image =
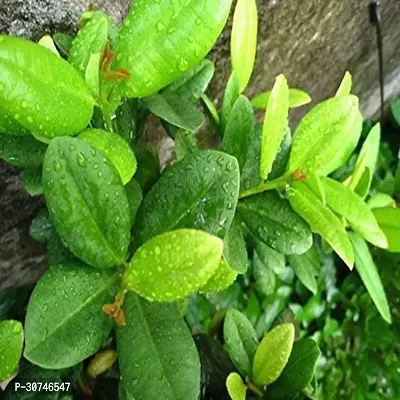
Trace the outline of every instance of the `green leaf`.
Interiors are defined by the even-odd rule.
[[[288,260],[290,265],[293,269],[298,278],[302,284],[314,294],[317,294],[318,288],[316,278],[319,274],[321,269],[319,257],[314,247],[311,247],[307,252],[301,255],[294,255],[288,256]]]
[[[47,147],[48,146],[38,141],[33,136],[22,136],[0,135],[0,158],[3,159],[13,165],[19,167],[37,167],[42,164]]]
[[[266,264],[263,258],[259,256],[257,251],[258,250],[254,249],[253,254],[253,276],[255,280],[255,285],[257,290],[264,295],[268,296],[274,293],[276,285],[276,276],[274,271],[267,262]]]
[[[268,387],[268,399],[275,400],[291,400],[295,399],[297,395],[309,385],[315,373],[317,363],[320,356],[320,351],[318,346],[315,341],[309,338],[307,338],[294,342],[293,349],[286,366],[279,378],[272,385]]]
[[[0,106],[23,126],[30,131],[49,140],[55,136],[72,135],[80,131],[87,126],[92,116],[94,101],[84,81],[77,71],[67,62],[40,45],[16,37],[6,36],[0,36],[0,68],[2,72],[0,79]],[[22,89],[15,92],[16,86]]]
[[[197,138],[194,133],[182,130],[178,130],[178,131],[175,137],[175,151],[176,157],[178,161],[182,160],[184,157],[198,151],[197,142]]]
[[[162,92],[163,94],[172,93],[188,101],[193,102],[199,99],[203,95],[209,84],[214,74],[215,68],[212,61],[205,59],[191,69],[186,72],[178,78],[170,85],[165,88]]]
[[[126,326],[117,326],[117,346],[121,373],[120,390],[122,386],[129,400],[134,397],[143,400],[198,400],[200,388],[200,362],[196,348],[190,333],[180,314],[178,306],[174,304],[150,303],[129,292],[125,298],[123,308],[127,322]]]
[[[271,172],[268,176],[269,180],[275,179],[281,177],[284,173],[286,169],[289,160],[292,142],[291,130],[287,126],[283,140],[280,145],[278,152],[273,164]]]
[[[311,102],[311,97],[305,92],[301,90],[297,89],[289,89],[289,108],[297,108],[307,104]],[[265,109],[267,108],[268,102],[271,95],[271,91],[267,91],[255,97],[251,101],[252,105],[256,108]]]
[[[112,302],[118,288],[119,273],[117,272],[95,270],[79,261],[69,261],[51,268],[39,281],[34,290],[29,302],[25,323],[26,345],[24,355],[31,362],[44,368],[57,369],[70,367],[85,359],[96,352],[102,345],[109,335],[112,325],[111,321],[102,311],[102,305]]]
[[[44,47],[53,52],[56,56],[60,57],[60,55],[57,49],[51,36],[47,35],[45,35],[39,40],[38,44]]]
[[[221,146],[221,150],[235,157],[238,161],[240,171],[242,170],[245,164],[251,140],[254,134],[255,124],[253,109],[248,99],[244,96],[240,96],[233,106],[228,118]]]
[[[128,16],[121,27],[116,47],[116,67],[125,69],[130,72],[130,77],[124,84],[124,92],[131,97],[143,97],[154,93],[171,83],[184,72],[192,68],[202,60],[213,46],[225,25],[230,11],[232,0],[223,0],[216,2],[205,2],[201,0],[192,0],[189,4],[183,0],[172,2],[168,0],[150,3],[146,0],[139,0],[134,3]]]
[[[108,268],[123,264],[130,237],[130,215],[128,202],[119,174],[113,166],[103,155],[81,139],[64,137],[53,139],[47,150],[44,162],[43,175],[44,194],[49,210],[50,216],[59,235],[75,255],[91,265],[100,268]]]
[[[102,53],[95,53],[95,54],[91,54],[85,71],[84,76],[86,83],[90,90],[94,98],[100,103],[100,85],[101,87],[100,78],[100,65]]]
[[[25,128],[18,122],[7,113],[5,109],[0,106],[0,133],[3,134],[18,136],[25,136],[30,135],[30,132]]]
[[[24,187],[28,193],[32,196],[38,196],[43,194],[42,175],[42,167],[37,167],[35,168],[28,168],[24,169],[22,175],[22,179]]]
[[[198,110],[198,108],[189,101],[173,93],[168,94],[156,94],[142,99],[144,105],[154,114],[163,120],[177,127],[191,132],[195,132],[202,126],[205,121],[204,115]]]
[[[396,253],[400,252],[400,209],[389,207],[382,208],[376,208],[372,210],[373,213],[379,225],[386,237],[388,242],[388,251]]]
[[[187,296],[206,284],[216,271],[221,259],[223,248],[223,243],[220,239],[205,232],[186,229],[182,229],[161,234],[148,241],[139,248],[130,262],[124,276],[124,280],[128,289],[134,291],[148,300],[165,301],[174,301]]]
[[[88,129],[79,134],[78,138],[90,144],[94,148],[100,151],[114,166],[119,173],[122,181],[124,185],[129,182],[136,171],[137,167],[137,162],[134,153],[125,140],[119,135],[99,129]]]
[[[4,381],[11,376],[17,367],[21,357],[24,339],[24,334],[22,324],[18,321],[10,320],[0,321],[0,352],[1,356],[0,373],[0,382]]]
[[[358,98],[354,96],[342,96],[330,99],[319,104],[310,110],[301,121],[295,132],[289,164],[287,173],[290,174],[299,169],[304,173],[313,172],[318,172],[326,167],[326,164],[337,156],[343,148],[343,144],[348,140],[358,120],[359,113],[358,108]]]
[[[306,220],[313,232],[317,233],[332,246],[334,250],[342,259],[346,263],[351,270],[354,262],[354,253],[348,236],[341,222],[335,214],[328,208],[323,205],[311,189],[310,190],[304,182],[292,182],[289,194],[289,200],[292,207],[300,216]]]
[[[72,46],[73,39],[74,39],[71,35],[58,32],[53,35],[53,38],[54,42],[61,52],[66,56],[68,56],[71,48]]]
[[[396,207],[396,205],[395,201],[392,197],[385,193],[379,193],[379,192],[374,195],[368,200],[367,204],[370,209],[377,208],[392,207]]]
[[[224,132],[230,113],[233,107],[240,95],[239,81],[235,73],[236,72],[232,72],[230,76],[224,93],[223,100],[220,112],[220,123],[222,132]]]
[[[366,242],[356,233],[349,233],[350,238],[354,248],[355,258],[355,266],[366,288],[383,319],[389,323],[391,323],[391,315],[384,288],[375,264]]]
[[[203,94],[201,97],[202,100],[206,109],[207,110],[211,120],[218,128],[220,121],[220,120],[218,112],[214,103],[207,95]]]
[[[98,55],[102,53],[108,39],[109,20],[107,15],[100,11],[93,12],[91,18],[79,30],[77,35],[73,41],[72,44],[69,55],[69,62],[79,71],[84,74],[88,65],[91,55],[98,53]]]
[[[183,228],[191,228],[203,230],[223,239],[233,219],[239,193],[239,173],[236,159],[223,153],[215,151],[203,151],[188,156],[165,171],[149,193],[145,197],[137,215],[136,230],[139,242],[143,243],[152,237],[174,229]]]
[[[234,270],[241,274],[245,273],[248,267],[247,262],[247,253],[246,244],[244,240],[240,223],[239,219],[235,217],[224,239],[224,243],[223,256],[226,263]]]
[[[133,179],[125,185],[125,189],[129,205],[131,226],[134,224],[135,218],[140,205],[143,199],[143,196],[141,188],[138,182],[134,179]]]
[[[329,178],[323,177],[322,180],[324,187],[328,206],[336,213],[347,219],[353,229],[361,235],[368,241],[375,245],[383,248],[387,248],[388,244],[385,236],[378,224],[371,210],[360,197],[342,184]]]
[[[260,260],[264,264],[270,269],[274,271],[276,274],[280,274],[284,271],[285,267],[285,256],[282,254],[272,249],[268,246],[262,242],[255,238],[256,242],[255,245],[255,249]]]
[[[352,77],[351,75],[347,70],[342,81],[336,93],[336,97],[345,96],[347,96],[351,94],[352,84]]]
[[[235,309],[229,309],[225,317],[223,330],[224,336],[225,346],[235,366],[243,376],[251,377],[252,373],[252,364],[257,348],[259,342],[258,341],[256,333],[250,321],[240,312]]]
[[[231,51],[232,67],[239,81],[239,90],[241,94],[246,88],[250,80],[253,70],[255,61],[257,46],[258,17],[257,12],[257,5],[255,0],[239,0],[236,5],[233,20],[231,39]]]
[[[33,220],[30,226],[29,233],[31,237],[35,240],[40,243],[47,244],[49,241],[54,231],[54,228],[50,220],[48,215],[47,210],[40,210]]]
[[[265,335],[256,352],[253,363],[253,379],[256,384],[262,386],[269,385],[278,379],[287,363],[292,350],[295,333],[294,327],[292,323],[287,323],[277,326]]]
[[[359,181],[353,191],[363,199],[365,199],[369,193],[373,177],[372,171],[367,167],[364,171]],[[345,184],[348,182],[346,181],[343,183]]]
[[[158,155],[155,149],[149,146],[145,148],[141,148],[137,147],[134,149],[138,167],[135,176],[135,178],[139,183],[144,193],[147,193],[159,178],[160,174],[160,163]]]
[[[243,383],[242,379],[238,373],[232,372],[234,373],[230,373],[226,381],[226,385],[229,395],[232,400],[246,400],[246,396],[247,386]]]
[[[221,260],[217,269],[212,276],[205,285],[198,289],[200,293],[207,293],[220,292],[226,289],[233,284],[236,279],[239,273],[233,269],[223,260]]]
[[[288,123],[289,101],[289,90],[286,78],[283,75],[279,75],[276,79],[276,81],[269,98],[264,121],[262,142],[261,149],[260,175],[262,179],[267,179],[280,148],[281,142],[283,141]]]
[[[281,198],[276,192],[265,192],[241,200],[238,205],[238,211],[243,221],[251,232],[260,240],[272,248],[284,254],[301,254],[308,250],[312,244],[312,235],[305,221],[294,212],[288,201]]]

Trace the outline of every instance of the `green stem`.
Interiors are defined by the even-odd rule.
[[[262,182],[258,185],[241,193],[240,193],[239,197],[240,199],[264,192],[265,191],[272,190],[285,185],[287,182],[287,178],[286,176],[282,176],[281,178],[276,179],[269,182]]]

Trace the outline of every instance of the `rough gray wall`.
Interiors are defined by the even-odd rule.
[[[354,92],[360,96],[362,108],[366,117],[375,116],[379,108],[378,63],[375,29],[370,25],[368,9],[369,0],[258,0],[260,19],[258,55],[254,76],[247,94],[252,95],[271,87],[276,76],[280,73],[285,73],[291,86],[306,89],[316,102],[333,94],[347,69],[354,75]],[[21,187],[17,170],[0,163],[0,289],[13,283],[19,284],[28,280],[35,280],[45,266],[41,248],[28,239],[27,231],[34,211],[40,204],[40,199],[29,199]],[[76,28],[79,14],[87,8],[90,2],[81,0],[0,0],[0,32],[36,38],[47,32],[66,31]],[[386,87],[387,98],[400,94],[400,28],[400,0],[382,0],[381,4],[383,11],[383,29]],[[213,97],[218,99],[230,73],[229,46],[230,27],[228,25],[211,57],[216,61],[217,72],[211,89]],[[121,20],[129,7],[130,0],[99,0],[92,3],[110,12],[116,20]]]

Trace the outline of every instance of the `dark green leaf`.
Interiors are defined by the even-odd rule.
[[[256,285],[256,289],[261,293],[266,296],[268,296],[274,293],[276,284],[276,276],[274,270],[270,268],[268,264],[264,263],[262,258],[260,258],[256,250],[254,250],[253,255],[253,274],[255,281]]]
[[[198,151],[197,142],[197,138],[195,134],[191,132],[182,130],[178,130],[178,132],[175,137],[175,152],[177,160],[179,161],[188,155]]]
[[[88,357],[99,349],[108,336],[113,322],[102,312],[102,306],[107,303],[111,303],[118,287],[119,272],[99,271],[77,261],[70,261],[51,268],[40,280],[36,286],[29,302],[25,324],[26,345],[24,355],[31,362],[42,367],[55,369],[66,368],[72,366]]]
[[[54,231],[54,228],[49,218],[47,211],[45,210],[44,212],[40,212],[33,220],[30,227],[29,233],[31,237],[35,240],[40,243],[47,244],[51,237]]]
[[[135,220],[136,214],[141,203],[143,198],[143,196],[141,188],[138,182],[133,178],[132,180],[125,185],[125,189],[129,205],[131,226],[133,225]]]
[[[41,166],[34,168],[24,168],[22,175],[22,179],[24,187],[28,193],[32,196],[38,196],[43,194],[42,175],[42,170]]]
[[[200,385],[200,363],[197,351],[190,333],[181,316],[177,304],[167,304],[149,303],[130,292],[126,297],[123,308],[126,317],[127,325],[117,327],[117,344],[121,374],[121,379],[120,383],[129,399],[135,397],[141,400],[161,399],[166,400],[198,400]]]
[[[17,367],[22,353],[24,335],[22,325],[19,321],[10,320],[0,321],[0,361],[1,359],[0,368],[0,382],[5,380],[10,377]]]
[[[74,38],[70,35],[58,32],[53,35],[53,39],[55,43],[61,52],[66,56],[68,56],[71,48],[72,47],[72,43]]]
[[[236,271],[241,274],[245,273],[248,267],[247,256],[246,244],[244,240],[239,219],[235,218],[225,236],[224,241],[224,245],[223,256],[226,262],[230,267]]]
[[[135,154],[137,161],[138,166],[135,178],[139,183],[144,193],[147,193],[154,184],[158,179],[160,175],[160,164],[158,156],[155,150],[148,148],[135,148]]]
[[[240,95],[240,91],[238,78],[233,71],[228,81],[224,94],[222,105],[220,112],[220,121],[222,132],[224,132],[230,113],[235,103]]]

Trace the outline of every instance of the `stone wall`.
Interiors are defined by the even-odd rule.
[[[251,95],[270,88],[279,72],[285,74],[291,86],[306,89],[316,102],[333,94],[347,69],[354,75],[354,93],[360,96],[362,110],[366,117],[376,116],[379,108],[378,61],[375,29],[370,23],[368,10],[369,0],[258,0],[260,20],[258,55],[252,83],[248,91]],[[32,216],[41,203],[41,199],[30,199],[21,186],[19,180],[19,171],[0,162],[0,288],[36,279],[45,266],[42,248],[30,240],[27,233]],[[88,7],[89,1],[76,0],[0,0],[0,32],[37,39],[45,33],[75,30],[80,13]],[[400,93],[400,31],[400,0],[395,0],[381,0],[384,48],[385,86],[387,100]],[[228,26],[212,53],[217,69],[211,90],[212,96],[219,99],[230,72],[229,48],[230,26]],[[129,7],[130,0],[99,0],[92,3],[107,11],[118,21],[124,17]],[[302,110],[296,115],[296,119],[306,110]]]

